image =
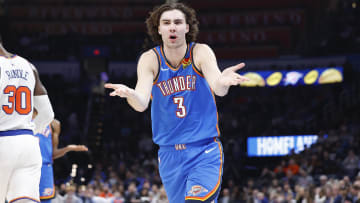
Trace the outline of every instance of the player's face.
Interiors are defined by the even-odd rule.
[[[179,10],[174,9],[176,10],[171,10],[163,12],[160,18],[160,21],[158,29],[159,33],[162,36],[163,44],[172,47],[176,47],[181,46],[186,43],[186,39],[185,35],[189,30],[189,26],[186,22],[185,15]]]

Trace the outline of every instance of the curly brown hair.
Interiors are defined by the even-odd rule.
[[[158,27],[160,22],[160,18],[162,14],[166,11],[173,10],[177,9],[184,13],[187,25],[188,23],[189,25],[189,31],[186,35],[186,41],[188,42],[192,42],[196,40],[199,30],[198,26],[199,22],[196,17],[196,13],[195,10],[189,7],[182,3],[166,3],[154,8],[150,13],[150,16],[146,19],[147,33],[151,39],[153,43],[157,45],[161,45],[163,43],[162,40],[161,36],[158,32]]]

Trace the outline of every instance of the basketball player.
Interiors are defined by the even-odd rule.
[[[0,172],[1,176],[0,181],[0,202],[5,202],[5,198],[10,203],[14,202],[18,203],[29,202],[39,202],[39,187],[41,168],[41,156],[38,141],[33,135],[33,132],[46,127],[53,119],[54,113],[46,91],[39,78],[39,74],[34,66],[24,58],[7,52],[2,45],[1,35],[0,38]],[[34,106],[38,111],[38,116],[32,123],[32,116]]]
[[[53,159],[62,158],[67,152],[74,151],[88,151],[87,147],[83,145],[69,145],[63,148],[58,148],[59,137],[61,130],[61,123],[56,118],[45,128],[45,130],[41,132],[36,134],[39,139],[40,146],[42,158],[42,163],[40,185],[40,199],[42,203],[50,203],[52,198],[54,198],[55,192],[53,170],[52,163],[53,165]],[[36,111],[35,109],[33,118],[36,117]]]
[[[143,53],[139,60],[137,70],[138,78],[135,90],[123,84],[105,84],[105,87],[113,89],[109,96],[119,96],[127,99],[129,105],[137,111],[142,112],[147,109],[150,98],[152,95],[152,108],[151,112],[152,120],[153,141],[160,146],[158,154],[160,175],[170,203],[193,202],[217,202],[222,178],[223,162],[223,150],[219,139],[218,117],[213,93],[219,96],[226,95],[230,86],[239,84],[248,79],[235,72],[244,67],[243,63],[230,67],[221,72],[218,67],[215,55],[210,47],[205,44],[194,43],[198,32],[198,23],[194,10],[180,3],[168,3],[155,8],[146,21],[148,33],[157,46]]]

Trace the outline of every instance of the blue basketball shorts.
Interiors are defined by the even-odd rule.
[[[223,151],[221,143],[218,139],[214,138],[188,144],[180,144],[168,146],[160,146],[158,153],[160,175],[168,198],[170,203],[183,203],[186,201],[197,200],[209,202],[213,200],[217,203],[217,198],[219,194],[222,180],[223,166]]]
[[[41,169],[40,188],[39,186],[40,192],[40,200],[43,202],[42,200],[46,200],[54,198],[55,194],[54,179],[53,173],[53,169],[52,164],[43,164]]]

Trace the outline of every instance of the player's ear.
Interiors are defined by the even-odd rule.
[[[189,24],[186,24],[186,32],[184,33],[188,33],[190,28]]]

